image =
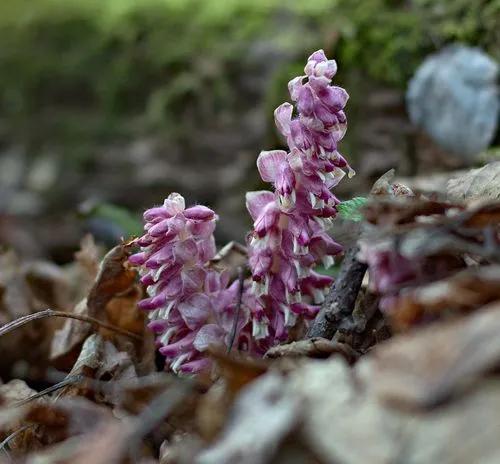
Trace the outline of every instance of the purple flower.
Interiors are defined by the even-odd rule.
[[[310,56],[305,68],[305,75],[292,79],[288,86],[291,98],[295,102],[296,114],[291,103],[284,103],[275,110],[276,125],[287,141],[290,151],[275,150],[261,152],[257,161],[257,166],[263,180],[272,183],[274,192],[248,192],[247,197],[247,208],[254,221],[254,228],[248,239],[249,262],[254,282],[252,290],[259,307],[258,311],[249,310],[253,326],[253,336],[258,340],[269,343],[287,339],[289,329],[296,324],[297,318],[310,319],[316,314],[327,290],[332,282],[331,278],[314,273],[312,269],[320,263],[327,267],[333,263],[334,256],[341,252],[341,246],[328,235],[327,230],[336,214],[336,206],[339,201],[331,191],[343,177],[346,168],[352,176],[352,171],[343,157],[337,151],[338,144],[344,135],[346,127],[346,117],[344,111],[348,96],[344,89],[330,84],[337,68],[335,61],[327,59],[321,49]]]
[[[176,193],[171,194],[162,206],[151,208],[144,213],[144,235],[136,240],[139,252],[130,257],[130,262],[139,268],[142,284],[147,287],[148,296],[138,304],[140,308],[148,312],[149,326],[156,334],[159,350],[166,358],[166,364],[172,371],[192,374],[209,369],[211,364],[206,352],[210,346],[227,347],[236,328],[235,345],[237,349],[259,355],[275,344],[288,339],[290,330],[299,320],[307,322],[316,315],[333,279],[313,272],[317,264],[329,267],[342,248],[327,233],[339,201],[331,191],[342,179],[346,170],[352,175],[352,170],[337,149],[346,129],[346,117],[344,111],[348,96],[344,89],[330,84],[337,68],[335,61],[327,59],[322,49],[310,56],[305,67],[305,75],[292,79],[289,84],[290,97],[295,104],[285,103],[275,110],[276,125],[287,141],[290,151],[277,150],[261,152],[257,160],[257,167],[263,180],[273,185],[273,191],[249,192],[246,196],[246,206],[253,220],[253,230],[248,236],[248,256],[251,278],[244,281],[242,290],[238,280],[231,282],[227,272],[216,270],[210,263],[217,252],[213,235],[217,216],[211,209],[201,205],[186,208],[184,198]]]
[[[146,285],[149,297],[139,302],[139,307],[147,312],[150,320],[149,327],[156,333],[160,352],[166,357],[166,363],[173,371],[193,374],[211,367],[205,353],[210,345],[227,347],[236,314],[237,287],[230,285],[226,274],[213,269],[208,265],[216,252],[213,234],[217,217],[213,211],[204,206],[198,205],[186,209],[184,199],[179,194],[173,193],[165,201],[163,206],[153,208],[145,212],[145,234],[135,241],[141,248],[140,252],[130,257],[130,263],[140,267],[141,282]],[[237,346],[249,350],[253,346],[249,341],[250,329],[248,311],[246,307],[239,313]]]

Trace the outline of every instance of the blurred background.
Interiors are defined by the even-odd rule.
[[[71,261],[83,235],[90,230],[106,246],[141,229],[141,211],[161,202],[172,190],[184,194],[189,202],[201,202],[214,208],[221,218],[217,233],[220,243],[234,239],[242,241],[250,224],[244,206],[245,191],[261,188],[255,163],[259,150],[283,146],[273,123],[273,109],[288,98],[287,81],[301,73],[308,54],[321,48],[340,65],[336,83],[345,87],[351,96],[347,110],[349,129],[340,149],[358,173],[337,188],[341,200],[366,193],[376,178],[394,166],[399,176],[424,179],[433,173],[480,165],[487,159],[500,159],[498,125],[498,61],[500,57],[500,0],[71,0],[1,0],[0,7],[0,243],[13,248],[23,257],[51,259],[60,264]],[[442,94],[461,82],[473,93],[457,100],[475,131],[466,133],[467,150],[463,141],[464,125]],[[435,115],[447,124],[441,137],[425,124]],[[427,65],[448,73],[417,71],[431,57],[438,57]],[[432,76],[439,76],[436,98],[432,93]],[[465,94],[458,86],[454,96]]]

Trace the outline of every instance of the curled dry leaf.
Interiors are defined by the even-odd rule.
[[[107,253],[101,264],[95,281],[87,298],[78,304],[75,308],[75,314],[88,315],[106,321],[117,327],[139,335],[145,334],[145,325],[144,316],[137,308],[137,301],[142,298],[142,290],[136,283],[136,273],[128,267],[129,250],[127,245],[122,244],[117,246]],[[77,320],[67,319],[60,330],[56,333],[52,344],[51,357],[54,363],[61,368],[70,368],[75,359],[75,352],[91,331],[92,327]],[[152,371],[152,361],[154,350],[149,337],[144,344],[138,344],[136,348],[140,356],[148,359],[149,363],[146,370]],[[117,338],[115,332],[100,328],[99,332],[109,338]],[[130,349],[134,349],[133,345]]]
[[[391,169],[378,178],[373,185],[370,191],[370,197],[413,197],[415,195],[411,188],[405,182],[399,181],[395,181],[395,169]]]
[[[416,193],[425,195],[436,199],[443,200],[449,199],[455,202],[456,198],[447,198],[447,182],[451,179],[464,175],[467,171],[463,170],[456,171],[432,173],[426,172],[415,177],[398,177],[397,180],[405,185],[406,185]]]
[[[114,297],[125,293],[135,284],[136,274],[128,265],[128,258],[130,254],[128,245],[120,244],[107,253],[101,262],[96,280],[91,290],[87,299],[87,303],[89,310],[89,315],[94,316],[104,313],[107,303]]]
[[[154,371],[154,345],[150,335],[145,326],[145,316],[137,307],[137,303],[142,297],[142,287],[136,284],[137,273],[129,266],[128,259],[131,248],[129,244],[120,244],[108,252],[101,263],[98,275],[87,299],[87,305],[89,314],[106,320],[115,326],[141,336],[146,335],[141,342],[132,344],[130,340],[119,336],[105,329],[99,329],[102,335],[113,339],[118,349],[122,351],[127,351],[134,355],[137,361],[141,360],[141,373],[148,373]]]
[[[485,304],[495,301],[500,301],[500,266],[482,266],[480,267],[471,267],[444,279],[422,286],[404,291],[395,300],[394,306],[391,310],[390,319],[394,327],[399,330],[404,330],[419,322],[432,320],[439,316],[446,316],[447,312],[454,314],[475,309]]]
[[[68,376],[69,377],[80,376],[83,380],[77,384],[68,386],[59,393],[58,397],[82,395],[80,396],[92,397],[95,401],[116,404],[120,402],[120,398],[114,396],[114,390],[110,390],[108,394],[100,395],[97,383],[92,381],[109,380],[116,382],[133,379],[137,378],[135,368],[128,354],[124,352],[119,352],[110,341],[105,340],[99,334],[93,334],[88,337],[83,345],[80,355]]]
[[[447,193],[449,198],[453,201],[467,201],[480,199],[483,200],[500,200],[500,161],[496,161],[488,164],[478,169],[474,169],[455,178],[448,181],[447,186]]]

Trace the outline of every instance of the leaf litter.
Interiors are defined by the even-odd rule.
[[[500,463],[500,268],[500,207],[498,200],[497,164],[464,174],[462,179],[448,182],[448,194],[437,200],[393,182],[391,172],[378,181],[369,198],[355,204],[354,218],[358,223],[359,259],[369,267],[355,302],[335,314],[332,338],[301,338],[271,349],[262,360],[247,358],[234,349],[228,353],[209,350],[216,367],[211,374],[190,379],[157,370],[154,341],[136,304],[144,295],[134,270],[127,263],[131,245],[123,243],[103,256],[90,237],[85,238],[73,264],[63,267],[47,262],[21,262],[11,250],[0,253],[0,379],[0,462],[41,463],[95,463],[230,464],[288,463],[341,464],[392,463],[425,464],[432,463]],[[246,250],[239,244],[229,244],[212,264],[239,275]],[[326,298],[324,308],[336,300]]]

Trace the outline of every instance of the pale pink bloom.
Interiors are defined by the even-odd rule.
[[[273,192],[250,192],[247,196],[247,207],[254,221],[254,228],[248,239],[249,262],[254,282],[253,292],[261,307],[258,313],[250,313],[255,329],[253,333],[255,338],[271,343],[286,339],[289,329],[295,325],[298,317],[310,320],[316,314],[327,290],[331,285],[333,279],[315,274],[312,269],[320,263],[326,267],[332,264],[334,257],[343,249],[327,233],[339,201],[331,191],[342,179],[345,169],[352,173],[346,161],[337,151],[338,144],[344,135],[346,127],[346,117],[344,111],[348,96],[344,89],[330,84],[337,68],[335,61],[327,59],[322,49],[310,55],[305,68],[305,75],[292,79],[288,86],[292,101],[296,103],[296,115],[292,103],[283,103],[274,112],[276,125],[287,141],[290,151],[277,150],[261,152],[256,164],[263,180],[272,184],[274,188]]]
[[[227,347],[230,341],[231,333],[236,316],[237,282],[230,285],[227,273],[216,271],[209,266],[209,261],[215,256],[216,250],[213,234],[217,217],[214,212],[205,206],[197,205],[186,209],[183,197],[175,193],[167,198],[162,206],[153,208],[145,212],[145,234],[135,241],[141,248],[140,252],[130,257],[130,263],[140,267],[141,281],[147,288],[149,297],[139,302],[139,307],[147,312],[150,320],[149,327],[156,333],[159,350],[166,358],[166,365],[175,372],[193,374],[211,367],[205,352],[209,346]],[[235,343],[237,348],[252,350],[254,346],[250,341],[249,309],[245,307],[240,310]]]

